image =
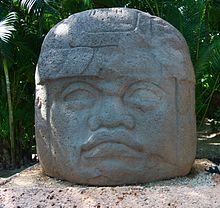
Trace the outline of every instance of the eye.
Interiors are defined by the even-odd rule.
[[[145,88],[137,88],[131,92],[127,92],[124,97],[124,102],[128,104],[129,106],[140,109],[141,110],[144,112],[152,110],[157,107],[158,103],[159,105],[160,98],[157,94],[149,89]]]
[[[63,100],[67,108],[73,110],[79,110],[87,108],[89,108],[93,105],[96,100],[96,96],[90,90],[84,89],[79,88],[72,91],[65,95],[64,94]]]

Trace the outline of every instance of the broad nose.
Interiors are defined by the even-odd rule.
[[[107,98],[103,99],[100,105],[100,107],[95,114],[90,117],[88,121],[91,130],[94,131],[102,127],[109,128],[113,128],[122,127],[132,130],[135,126],[135,122],[133,116],[126,112],[125,107],[119,97],[110,96]]]

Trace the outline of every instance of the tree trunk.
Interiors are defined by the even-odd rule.
[[[9,121],[10,135],[10,149],[11,159],[11,163],[14,169],[15,165],[15,145],[14,128],[13,110],[12,104],[11,93],[9,77],[8,68],[7,62],[5,58],[3,60],[3,65],[5,77],[6,85],[7,94],[8,104]]]

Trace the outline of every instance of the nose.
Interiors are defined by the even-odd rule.
[[[88,120],[89,126],[92,131],[94,131],[102,127],[109,128],[116,128],[121,126],[131,130],[135,127],[135,122],[133,116],[126,112],[125,107],[119,97],[110,96],[107,98],[103,99],[100,105],[101,106],[94,115],[91,116]]]

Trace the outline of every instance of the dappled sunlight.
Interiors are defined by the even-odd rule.
[[[28,187],[33,187],[33,181],[31,179],[27,180],[27,178],[23,177],[25,178],[19,178],[17,181],[15,178],[14,183],[14,185],[17,186],[23,186],[21,187],[25,186],[24,187],[30,186]]]
[[[64,36],[68,34],[69,30],[69,25],[67,24],[63,24],[65,23],[58,25],[56,28],[54,33],[59,36]]]
[[[203,195],[199,193],[194,191],[195,190],[189,192],[186,194],[191,196],[192,197],[196,197],[194,196],[198,197],[201,197]]]
[[[218,143],[207,143],[210,145],[220,146],[220,142]]]
[[[198,141],[205,141],[211,139],[215,139],[217,137],[218,139],[218,137],[220,134],[220,133],[212,133],[210,134],[205,134],[201,135],[198,137]]]
[[[214,138],[220,135],[220,132],[215,133],[205,134],[205,133],[201,135],[200,136],[198,139],[199,141],[200,139],[200,141]]]
[[[206,141],[208,139],[206,138],[200,138],[202,137],[198,138],[198,141]]]
[[[220,135],[220,133],[213,133],[211,134],[206,136],[206,138],[209,138],[207,139],[212,138],[213,138],[219,135]]]
[[[219,164],[220,162],[220,133],[210,133],[204,132],[206,133],[201,133],[198,138],[197,149],[197,158],[206,158],[210,160],[216,164]]]

